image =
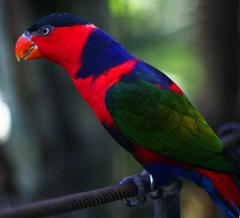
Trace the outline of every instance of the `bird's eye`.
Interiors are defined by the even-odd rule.
[[[50,29],[48,27],[44,27],[46,28],[43,28],[42,33],[44,35],[48,35],[50,33]]]
[[[38,31],[38,34],[45,36],[49,35],[52,29],[51,26],[45,26],[41,27]]]

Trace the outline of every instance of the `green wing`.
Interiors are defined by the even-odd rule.
[[[112,87],[107,91],[106,98],[106,104],[114,120],[123,133],[130,141],[143,147],[175,159],[198,166],[219,171],[236,173],[236,170],[229,161],[225,159],[223,152],[223,145],[213,131],[208,125],[205,120],[196,110],[187,99],[185,95],[180,95],[171,91],[158,88],[158,87],[150,82],[138,79],[131,83],[122,81]]]

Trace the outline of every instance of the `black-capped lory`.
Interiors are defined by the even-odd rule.
[[[16,45],[16,56],[18,60],[30,60],[44,57],[64,68],[70,77],[80,94],[90,106],[108,133],[136,159],[152,176],[156,183],[160,185],[167,185],[172,178],[181,178],[190,180],[205,190],[216,204],[234,218],[239,217],[240,211],[240,191],[235,180],[240,178],[240,173],[233,161],[227,156],[222,143],[201,115],[190,102],[178,85],[162,72],[127,52],[119,43],[106,33],[94,25],[79,17],[65,13],[55,13],[41,18],[28,28],[18,39]]]

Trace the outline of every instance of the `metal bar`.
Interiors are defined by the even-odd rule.
[[[102,204],[118,200],[131,197],[137,195],[137,188],[133,182],[128,184],[116,185],[104,188],[93,190],[88,192],[84,192],[70,195],[61,197],[54,199],[46,200],[34,203],[30,203],[24,206],[19,207],[5,210],[0,212],[0,218],[40,218],[52,216],[62,214],[81,209],[89,207],[93,207]]]

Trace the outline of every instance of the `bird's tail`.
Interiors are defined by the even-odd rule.
[[[206,191],[188,180],[184,180],[183,183],[180,194],[180,202],[181,214],[181,218],[207,218],[220,217],[220,211],[218,207],[216,205],[211,199]]]
[[[240,190],[240,123],[232,122],[230,123],[226,123],[219,128],[218,134],[221,139],[222,143],[223,141],[226,157],[231,160],[234,166],[239,169],[239,174],[231,177],[235,186],[238,191],[239,194]],[[236,204],[235,205],[235,210],[240,214],[240,197],[238,194],[238,199]],[[240,215],[236,217],[240,218]]]
[[[239,175],[237,176],[233,176],[233,181],[234,181],[237,188],[240,194],[240,176]],[[238,206],[237,204],[238,218],[240,218],[240,203]],[[238,197],[240,200],[240,195]]]
[[[207,176],[211,181],[214,187],[215,188],[213,188],[207,184],[206,185],[205,190],[207,190],[211,196],[214,201],[221,207],[225,208],[229,216],[233,218],[240,218],[240,187],[239,185],[240,181],[240,177],[220,172],[211,171],[203,169],[201,169],[201,173]]]
[[[216,217],[220,217],[219,213],[223,213],[223,210],[218,210],[215,205],[216,204],[219,208],[223,209],[229,218],[240,218],[240,187],[238,187],[236,180],[240,182],[239,178],[223,173],[202,169],[198,171],[209,181],[204,181],[201,185],[204,189],[199,188],[194,184],[185,180],[183,187],[181,191],[181,217],[186,218],[199,218],[203,217],[205,218]]]

